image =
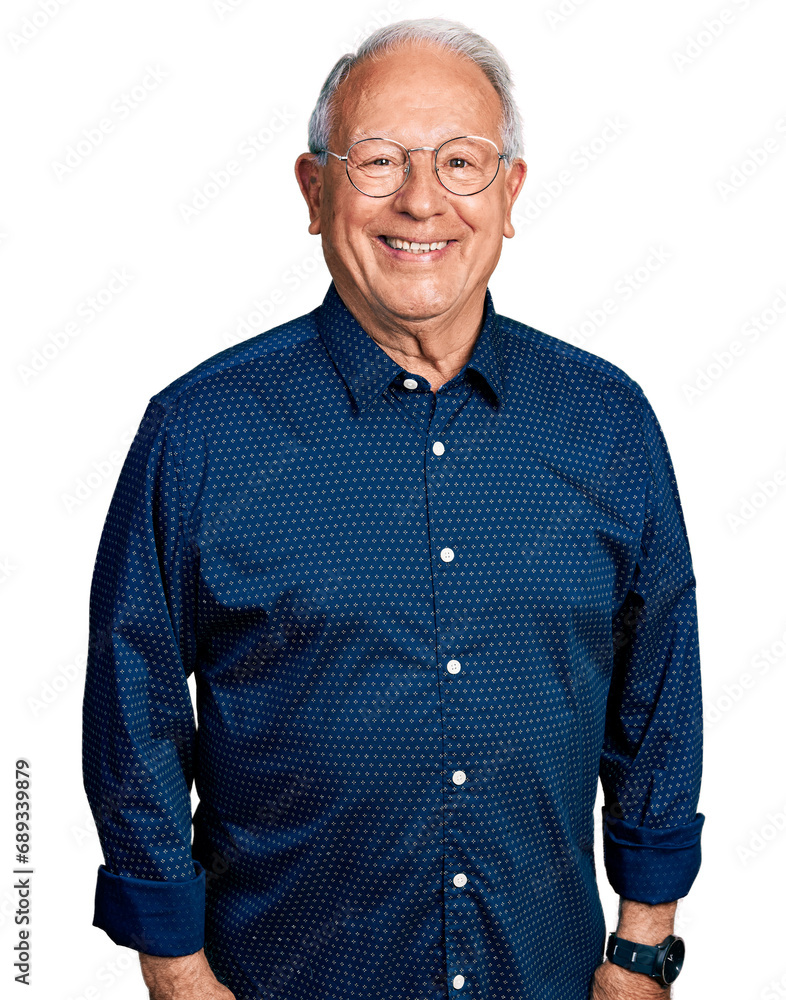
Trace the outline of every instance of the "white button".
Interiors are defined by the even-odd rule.
[[[440,441],[436,441],[433,445],[433,451],[435,455],[440,455],[444,454],[445,448],[444,444]]]
[[[467,876],[463,873],[457,873],[453,878],[453,883],[458,887],[464,886],[467,881]]]
[[[456,975],[453,979],[453,987],[456,989],[461,989],[465,982],[465,978],[461,975]]]
[[[416,380],[411,378],[406,378],[403,383],[405,387],[409,389],[413,389],[417,388],[418,384]]]
[[[458,673],[461,669],[461,663],[457,660],[453,659],[448,662],[447,667],[448,672],[452,674]]]
[[[453,773],[452,779],[455,784],[460,785],[464,783],[466,779],[466,775],[464,771],[458,770]]]
[[[454,553],[452,549],[448,547],[442,549],[440,554],[441,558],[444,562],[448,562],[452,561],[454,557]]]

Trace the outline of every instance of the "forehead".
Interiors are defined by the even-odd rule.
[[[348,144],[359,139],[382,135],[397,139],[408,145],[434,145],[458,135],[479,134],[495,140],[499,139],[502,119],[502,102],[490,81],[478,65],[464,55],[428,44],[416,44],[409,42],[355,65],[336,93],[336,134]]]

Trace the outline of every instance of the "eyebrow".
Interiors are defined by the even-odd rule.
[[[392,136],[376,131],[372,131],[363,127],[357,127],[350,133],[349,140],[350,145],[354,142],[361,139],[378,137],[389,138],[395,138]],[[449,128],[442,128],[438,134],[438,142],[468,134],[468,132]]]

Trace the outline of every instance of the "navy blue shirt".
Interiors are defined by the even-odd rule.
[[[496,312],[488,289],[480,332],[468,363],[434,394],[423,376],[404,370],[363,330],[332,286],[314,311],[218,353],[152,396],[120,474],[100,541],[90,596],[90,639],[84,702],[84,783],[102,845],[93,921],[117,943],[154,955],[184,955],[204,948],[214,972],[242,1000],[433,1000],[586,1000],[594,968],[603,960],[605,931],[593,855],[593,807],[602,782],[604,863],[611,886],[623,897],[655,904],[685,896],[700,867],[701,693],[694,573],[672,462],[659,423],[639,384],[610,362]],[[196,720],[187,682],[195,676]],[[199,796],[192,829],[190,789]]]

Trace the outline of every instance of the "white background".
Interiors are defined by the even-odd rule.
[[[784,180],[786,165],[785,8],[779,0],[662,0],[657,5],[608,0],[428,4],[412,0],[228,4],[179,0],[70,0],[47,17],[36,0],[5,0],[0,15],[2,390],[5,471],[0,568],[5,688],[0,823],[0,986],[4,996],[98,1000],[146,997],[135,952],[117,947],[91,923],[96,870],[102,855],[81,783],[80,740],[89,586],[100,533],[121,462],[151,394],[226,345],[309,311],[321,301],[330,281],[292,171],[318,91],[335,60],[381,23],[403,17],[444,16],[462,21],[497,44],[511,65],[524,122],[528,178],[516,207],[520,222],[489,285],[498,311],[603,356],[640,382],[661,421],[677,473],[696,573],[706,719],[703,866],[678,912],[678,930],[687,939],[687,963],[673,994],[683,999],[786,997],[784,902],[786,787],[783,777],[786,626],[783,579],[786,489]],[[33,986],[13,983],[13,768],[19,755],[31,760],[33,775]],[[183,210],[249,138],[274,122],[288,122],[207,206],[185,222]],[[67,152],[108,117],[113,128],[63,172]],[[107,287],[116,268],[128,282],[91,320],[86,301]],[[616,899],[605,881],[598,838],[598,870],[609,927],[616,923]],[[141,86],[145,99],[122,117],[113,102]],[[636,291],[626,294],[619,283],[639,268]]]

